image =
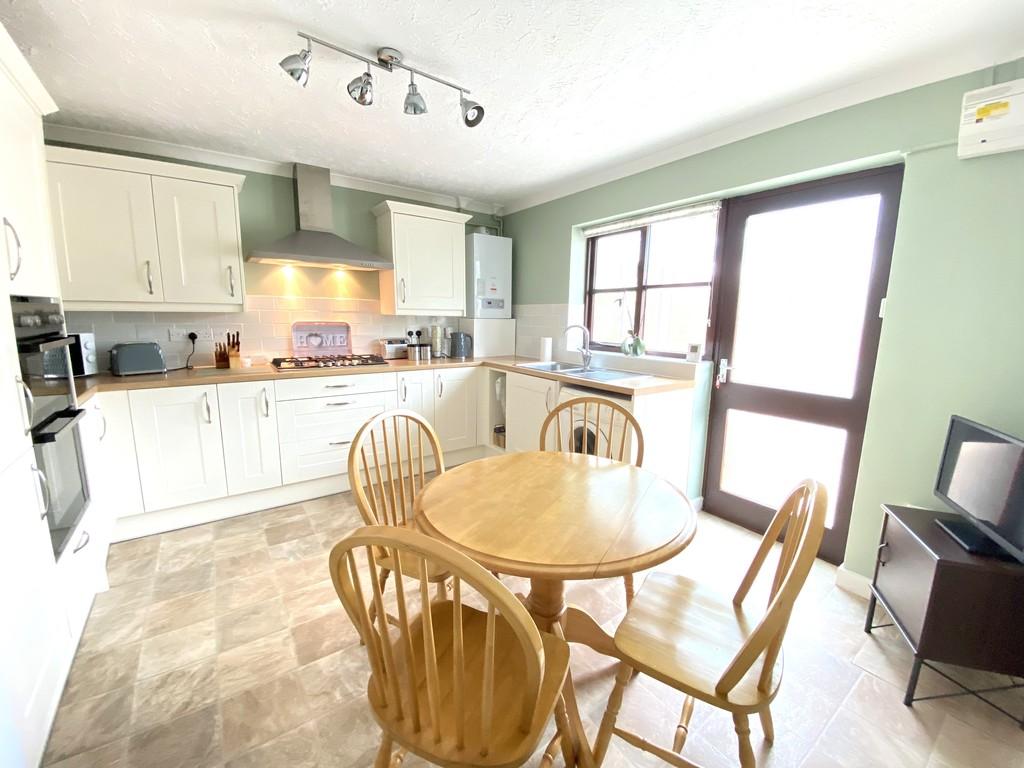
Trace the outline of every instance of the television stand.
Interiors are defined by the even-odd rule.
[[[918,700],[959,696],[975,696],[1024,727],[1024,719],[1002,707],[1004,700],[990,697],[993,692],[1024,687],[1019,679],[1024,676],[1024,622],[1021,618],[1020,601],[1024,591],[1024,564],[971,554],[946,532],[965,520],[955,514],[884,504],[885,513],[865,624],[866,633],[886,624],[875,624],[875,605],[880,603],[912,651],[914,657],[904,699],[906,706]],[[938,668],[935,663],[967,667],[1012,677],[996,687],[970,687],[950,676],[949,671]],[[917,679],[924,665],[960,688],[956,692],[916,697]]]
[[[934,522],[940,528],[965,550],[969,553],[983,557],[991,557],[1014,562],[1014,558],[993,540],[968,521],[960,519],[936,518]]]

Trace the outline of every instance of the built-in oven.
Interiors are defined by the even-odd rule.
[[[85,413],[78,405],[70,347],[75,341],[66,334],[64,319],[59,299],[23,296],[11,296],[11,304],[25,397],[31,425],[30,429],[40,481],[42,485],[47,519],[55,558],[61,556],[88,507],[89,495],[79,425]]]

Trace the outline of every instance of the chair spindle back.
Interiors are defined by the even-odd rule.
[[[556,452],[585,453],[629,463],[635,451],[635,459],[631,462],[636,466],[642,466],[644,454],[644,441],[641,427],[633,415],[620,404],[610,399],[595,396],[574,398],[559,404],[549,413],[542,424],[540,436],[540,450],[548,450],[551,445]],[[603,420],[607,416],[607,426]]]

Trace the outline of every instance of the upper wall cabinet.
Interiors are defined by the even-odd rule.
[[[0,25],[0,162],[0,266],[10,276],[9,293],[52,297],[60,294],[47,201],[46,161],[43,139],[42,115],[56,111],[56,107],[10,38]]]
[[[123,310],[240,311],[245,297],[237,196],[245,176],[194,167],[95,152],[52,147],[48,148],[51,207],[61,287],[65,307],[72,310]]]
[[[386,200],[373,209],[378,221],[378,247],[382,255],[389,256],[394,264],[394,269],[380,271],[380,313],[402,315],[442,314],[452,316],[465,315],[465,224],[472,217],[467,214]]]

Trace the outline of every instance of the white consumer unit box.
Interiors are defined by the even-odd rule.
[[[966,92],[963,99],[958,146],[958,158],[967,158],[1015,150],[1024,149],[1024,78]]]
[[[511,318],[512,260],[512,238],[475,233],[466,236],[466,283],[467,289],[466,316],[474,318]]]

